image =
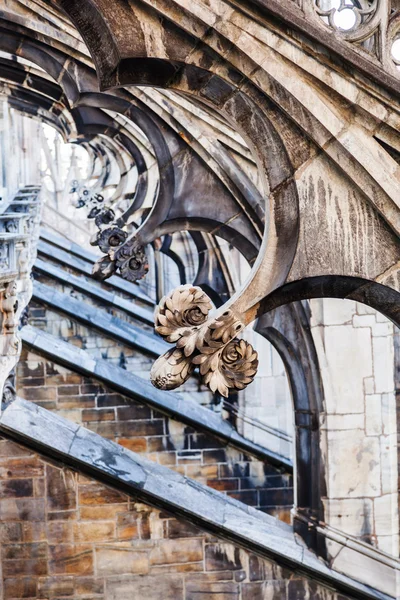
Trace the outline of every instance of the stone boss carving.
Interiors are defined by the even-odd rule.
[[[156,330],[167,342],[176,343],[175,347],[160,357],[153,365],[150,376],[154,386],[160,389],[169,390],[177,388],[189,378],[197,365],[203,382],[213,392],[218,392],[226,397],[231,389],[243,389],[253,380],[258,368],[258,354],[249,343],[236,337],[246,327],[230,309],[213,319],[207,318],[212,307],[209,297],[200,288],[189,285],[178,287],[162,299],[156,310],[155,319]]]

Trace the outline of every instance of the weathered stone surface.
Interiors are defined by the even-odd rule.
[[[350,579],[339,575],[325,566],[310,552],[298,544],[290,528],[271,517],[249,508],[216,492],[154,463],[144,460],[115,444],[80,427],[72,436],[68,424],[65,434],[70,440],[68,452],[63,453],[64,461],[70,457],[99,475],[104,474],[116,485],[122,485],[133,494],[138,493],[152,501],[161,502],[171,510],[196,520],[206,528],[210,527],[239,541],[242,546],[250,543],[261,551],[281,557],[311,574],[315,573],[337,585],[359,590],[368,598],[368,590]],[[106,573],[127,571],[131,573],[142,572],[166,563],[176,565],[183,562],[202,560],[201,544],[196,538],[190,537],[179,546],[174,540],[165,540],[147,555],[144,549],[120,547],[112,549],[114,558],[111,562],[105,546],[95,549],[99,557],[96,561]],[[41,434],[40,413],[45,410],[19,399],[4,411],[0,421],[3,431],[17,431],[28,440],[36,440],[44,449],[51,447],[45,431]],[[89,544],[64,544],[49,547],[49,573],[64,575],[88,575],[93,573],[93,546]],[[226,546],[225,552],[216,547],[216,552],[208,556],[211,568],[243,570],[236,552]],[[63,438],[62,419],[54,416],[59,428],[58,435]],[[26,418],[18,418],[25,413]],[[153,535],[157,531],[152,527]],[[96,527],[92,536],[96,536]],[[222,555],[227,555],[222,562]],[[122,561],[125,566],[121,569]]]
[[[322,296],[350,299],[335,315],[333,299],[313,324],[314,340],[304,335],[302,344],[276,328],[271,335],[285,359],[295,406],[295,445],[286,422],[280,435],[269,436],[270,460],[291,466],[276,454],[296,447],[296,499],[286,481],[271,478],[243,454],[232,458],[223,446],[198,439],[163,418],[120,415],[118,394],[101,393],[79,380],[83,373],[115,384],[117,392],[149,397],[148,403],[191,426],[219,435],[235,447],[265,459],[263,432],[251,443],[210,410],[208,416],[186,392],[173,400],[151,394],[139,379],[127,381],[126,367],[144,375],[149,365],[118,347],[90,336],[90,325],[138,348],[145,340],[154,349],[155,340],[118,320],[122,314],[149,327],[151,301],[137,288],[113,276],[106,285],[87,282],[95,257],[71,241],[59,241],[50,233],[40,245],[38,298],[52,309],[33,306],[37,329],[26,341],[46,352],[46,339],[40,329],[49,326],[53,337],[73,339],[69,347],[57,342],[51,352],[65,365],[81,371],[78,377],[56,365],[52,373],[28,360],[21,372],[26,399],[72,420],[67,425],[39,411],[20,415],[19,433],[97,475],[187,516],[228,530],[234,539],[247,540],[280,556],[285,548],[297,565],[331,579],[332,572],[294,541],[292,531],[280,527],[239,502],[287,515],[295,499],[294,525],[307,544],[367,585],[381,580],[377,562],[392,574],[399,565],[378,551],[388,550],[398,557],[398,473],[395,394],[399,382],[392,324],[355,305],[356,300],[372,305],[399,325],[400,249],[398,67],[393,45],[398,36],[398,5],[394,2],[369,3],[366,11],[351,1],[337,9],[301,0],[253,0],[242,7],[241,3],[176,0],[157,4],[141,0],[62,0],[37,7],[10,0],[2,17],[1,74],[6,127],[0,158],[13,157],[0,198],[0,302],[2,374],[7,376],[19,353],[17,314],[31,293],[30,271],[37,239],[38,211],[30,212],[38,187],[28,186],[6,205],[18,181],[38,176],[42,146],[54,189],[51,205],[60,206],[58,147],[53,161],[46,136],[28,135],[40,119],[55,126],[64,139],[84,144],[91,164],[84,202],[96,219],[98,247],[109,253],[102,275],[111,275],[117,267],[130,279],[147,263],[144,247],[153,242],[157,296],[170,280],[163,260],[174,259],[181,280],[187,278],[213,293],[220,318],[232,314],[239,328],[284,303]],[[119,534],[135,543],[159,541],[169,532],[169,523],[155,524],[148,516],[120,515],[131,508],[129,497],[105,490],[79,490],[92,483],[48,464],[41,473],[31,456],[4,454],[0,465],[0,516],[19,526],[1,528],[11,555],[19,543],[34,544],[53,538],[52,547],[102,544]],[[225,569],[232,577],[198,582],[198,594],[210,594],[244,594],[245,567],[230,553],[208,557],[211,566]],[[254,388],[256,396],[284,395],[274,360]],[[167,237],[181,233],[190,228],[196,247],[187,252],[191,264],[183,264]],[[285,595],[318,597],[327,595],[315,585],[291,578]],[[9,136],[17,110],[35,117],[28,128]],[[63,220],[68,239],[88,239],[74,218]],[[244,341],[231,344],[229,357],[255,360]],[[21,577],[31,567],[36,545],[15,561]],[[200,570],[197,564],[170,563],[183,578],[182,596],[188,591],[185,572]],[[255,265],[243,288],[239,286],[245,272],[230,245]],[[258,581],[256,593],[275,595],[275,581]],[[214,361],[207,382],[225,393],[227,387],[215,383],[219,363]],[[3,396],[4,408],[16,397],[9,379]],[[146,452],[155,465],[146,466],[128,450]],[[230,407],[230,422],[240,423],[241,402]],[[122,244],[114,245],[105,227],[122,232]],[[304,333],[309,328],[308,304],[297,328]],[[244,368],[238,387],[244,387],[255,374]],[[383,589],[396,593],[394,577],[384,577]],[[46,207],[50,226],[57,229],[57,212]],[[61,560],[76,569],[74,552]],[[185,544],[189,553],[198,536],[189,535]],[[90,300],[87,311],[78,295],[86,292]],[[202,336],[188,354],[201,352]],[[189,483],[179,476],[191,474],[198,480]],[[199,361],[215,350],[209,343]],[[275,435],[280,426],[277,414],[272,422]],[[354,27],[346,28],[346,16],[355,19]],[[106,211],[95,206],[107,196]],[[223,500],[211,487],[231,495]],[[277,384],[267,387],[267,371]],[[155,556],[165,544],[147,550]],[[72,320],[59,318],[57,306]],[[221,379],[233,380],[232,368]],[[105,409],[97,421],[92,411]],[[66,181],[73,176],[75,155]],[[232,332],[221,332],[224,344]],[[106,520],[107,500],[112,507]],[[90,423],[91,434],[81,427]]]

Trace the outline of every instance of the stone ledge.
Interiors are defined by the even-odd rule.
[[[271,464],[283,467],[288,471],[292,470],[292,462],[288,458],[281,456],[258,445],[241,436],[232,426],[229,422],[222,420],[220,415],[200,405],[196,401],[189,398],[183,399],[176,394],[159,390],[143,379],[102,359],[95,359],[83,350],[74,346],[40,330],[28,326],[21,329],[21,339],[26,346],[41,355],[76,372],[103,382],[110,388],[134,400],[139,400],[176,419],[191,426],[200,431],[206,431],[236,448],[267,461]]]
[[[89,327],[93,327],[101,332],[108,337],[121,341],[126,345],[143,351],[156,357],[168,350],[171,347],[159,337],[151,333],[144,332],[139,328],[132,325],[93,306],[59,291],[35,280],[32,297],[36,301],[50,307],[67,315],[74,320],[81,322]]]
[[[57,236],[52,236],[50,241],[48,234],[46,239],[46,233],[42,232],[38,247],[39,254],[49,257],[51,259],[66,265],[86,275],[91,276],[94,262],[98,257],[82,249],[76,244],[61,239],[57,242]],[[138,285],[130,283],[118,276],[113,275],[106,281],[107,285],[111,286],[121,291],[139,299],[152,307],[154,302],[145,294],[141,290]],[[49,242],[44,240],[49,238]],[[71,246],[74,250],[69,250]],[[87,257],[89,253],[91,258]]]
[[[379,580],[379,589],[390,596],[397,597],[397,582],[400,578],[400,560],[350,535],[344,533],[328,525],[308,523],[306,519],[294,511],[294,515],[296,519],[315,527],[316,532],[325,538],[329,554],[331,558],[329,562],[336,571],[345,573],[350,571],[349,565],[351,565],[351,572],[358,580],[368,585],[375,585]]]
[[[60,283],[68,285],[105,304],[125,312],[135,318],[143,322],[152,326],[154,325],[153,313],[149,310],[137,305],[132,301],[121,297],[115,293],[90,283],[85,279],[72,274],[50,263],[48,263],[38,258],[34,265],[34,270],[60,282]]]
[[[158,508],[166,509],[172,514],[188,520],[208,531],[234,542],[247,549],[274,560],[278,563],[302,573],[353,597],[362,600],[388,600],[390,597],[330,569],[310,551],[300,544],[290,527],[268,515],[258,511],[151,461],[144,459],[119,445],[34,404],[18,398],[3,413],[0,420],[0,431],[51,457],[61,459],[68,465],[79,469]]]

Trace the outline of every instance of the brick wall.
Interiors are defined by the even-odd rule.
[[[79,600],[135,600],[144,597],[148,600],[208,600],[212,597],[219,600],[295,600],[346,600],[330,590],[273,563],[202,532],[190,524],[140,503],[116,490],[105,486],[56,462],[47,460],[5,438],[0,443],[0,515],[1,563],[4,585],[4,600]]]
[[[214,437],[197,431],[152,409],[114,393],[95,381],[85,378],[24,349],[17,370],[17,394],[88,428],[102,436],[113,440],[128,448],[177,471],[223,492],[245,503],[259,508],[289,523],[293,500],[293,484],[291,475],[229,446]]]

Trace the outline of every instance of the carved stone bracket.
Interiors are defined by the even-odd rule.
[[[237,335],[244,329],[245,325],[232,310],[227,310],[213,319],[207,319],[212,306],[210,299],[200,288],[187,285],[178,288],[161,300],[155,315],[156,330],[167,342],[176,343],[174,348],[163,355],[154,363],[150,377],[154,387],[165,390],[171,390],[181,386],[190,376],[198,365],[202,381],[213,392],[218,392],[227,398],[230,389],[243,389],[252,382],[258,367],[258,354],[248,342],[238,339]]]
[[[1,403],[3,408],[7,406],[13,402],[16,398],[16,381],[15,368],[9,374],[7,378],[3,387],[2,398]]]

